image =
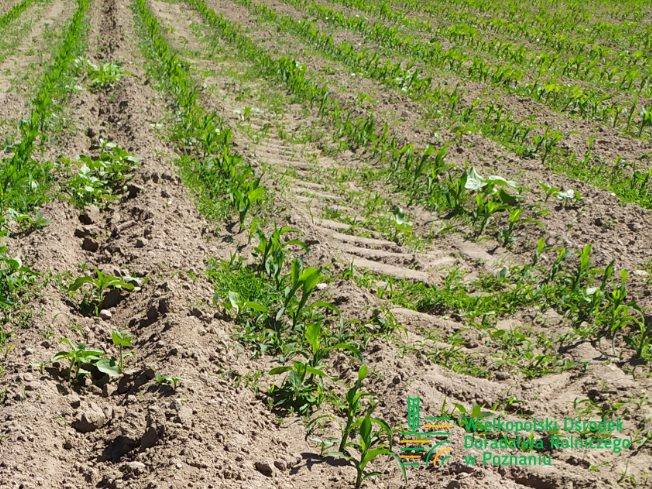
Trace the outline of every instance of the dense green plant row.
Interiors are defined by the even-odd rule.
[[[494,22],[499,25],[521,21],[528,27],[549,31],[555,36],[588,38],[592,44],[598,41],[606,45],[625,45],[637,49],[645,48],[650,46],[652,31],[649,25],[643,22],[643,14],[640,8],[630,12],[636,20],[632,22],[627,21],[620,23],[607,22],[595,17],[596,8],[591,8],[584,2],[575,2],[572,8],[562,10],[546,7],[546,5],[534,6],[515,1],[503,2],[490,2],[483,0],[471,0],[460,2],[425,1],[422,5],[435,18],[445,17],[454,21],[472,16],[485,17],[485,15],[477,15],[478,11],[498,19]],[[616,14],[617,6],[609,14],[623,20],[624,14]],[[443,8],[441,3],[463,7],[461,9]],[[420,7],[419,12],[425,10]]]
[[[24,0],[15,5],[6,13],[0,17],[0,28],[4,27],[11,22],[17,18],[29,7],[37,0]]]
[[[169,45],[157,20],[151,13],[145,0],[136,0],[135,5],[145,55],[153,62],[147,67],[151,73],[176,100],[179,108],[176,114],[177,124],[172,139],[176,141],[183,153],[178,163],[188,178],[201,188],[203,210],[216,219],[227,217],[230,208],[237,211],[241,228],[253,204],[263,198],[265,190],[260,184],[262,175],[258,175],[252,167],[233,151],[232,132],[213,111],[209,112],[199,105],[200,85],[191,77],[188,65],[179,59],[173,48]]]
[[[623,64],[636,64],[645,53],[639,50],[634,45],[634,52],[623,50],[622,43],[615,44],[621,49],[612,47],[613,42],[607,41],[598,43],[596,37],[589,32],[587,37],[587,31],[578,32],[578,37],[568,36],[560,33],[557,29],[559,19],[550,18],[543,22],[540,16],[518,7],[519,15],[505,19],[500,16],[505,12],[500,9],[495,16],[487,18],[465,11],[451,11],[443,9],[436,5],[410,0],[398,0],[391,3],[397,5],[409,12],[413,12],[418,14],[425,13],[432,18],[440,20],[442,16],[457,24],[468,24],[486,31],[504,35],[513,40],[525,39],[535,44],[545,45],[554,49],[561,54],[565,53],[578,55],[585,53],[589,58],[601,60],[614,59],[618,60]],[[631,35],[629,39],[634,42],[640,42],[640,37],[644,36],[645,41],[638,48],[647,50],[652,43],[652,32],[648,29],[643,33]],[[390,9],[382,4],[379,9],[389,14]]]
[[[436,184],[435,179],[424,177],[439,175],[447,170],[444,160],[445,148],[437,152],[430,147],[414,155],[412,145],[405,145],[399,150],[392,139],[393,149],[387,152],[392,162],[391,174],[399,176],[393,181],[399,186],[417,188],[419,192],[430,191],[446,200],[448,207],[458,214],[467,215],[473,224],[477,237],[482,233],[490,219],[498,212],[507,210],[509,217],[508,227],[502,229],[498,237],[507,245],[515,236],[513,223],[518,223],[521,218],[520,197],[525,189],[498,177],[483,178],[473,169],[466,169],[458,178],[454,178],[454,173],[448,173],[448,179],[441,185]],[[251,40],[242,34],[237,33],[237,25],[217,16],[198,0],[191,0],[198,10],[215,25],[219,27],[222,35],[230,35],[232,40],[238,40],[241,51],[248,52],[252,59],[259,59],[263,56],[268,56],[265,51],[251,44]],[[577,272],[574,288],[588,286],[581,281],[593,276],[594,272],[589,273],[588,268],[589,247],[581,253],[582,270]],[[612,274],[610,270],[605,273],[606,278],[600,292],[595,296],[597,303],[594,308],[608,310],[606,289]],[[563,262],[571,253],[562,250],[556,263],[548,273],[549,279],[554,278],[563,267]],[[566,296],[564,291],[551,292],[547,284],[549,280],[544,280],[545,284],[536,290],[544,290],[551,298],[551,304]],[[260,312],[262,307],[247,306],[239,301],[252,301],[257,304],[256,299],[250,296],[244,297],[234,297],[234,308],[250,307]],[[637,344],[647,345],[649,341],[649,330],[640,331]],[[562,197],[559,189],[543,188],[549,196]],[[622,315],[625,319],[622,324],[629,324],[628,309],[621,309]],[[264,252],[261,268],[269,270]],[[577,299],[573,307],[583,307],[583,299]],[[565,274],[558,284],[568,284]],[[322,111],[328,112],[329,104],[325,103]],[[282,264],[273,268],[280,274]],[[540,245],[536,259],[544,250]],[[592,295],[597,291],[589,289],[588,294]],[[289,75],[284,75],[284,79],[292,79]],[[473,203],[472,208],[468,208],[469,201]],[[531,283],[529,290],[535,288]],[[538,295],[534,300],[541,300]],[[569,195],[563,198],[573,198]],[[639,347],[637,351],[644,352]]]
[[[632,136],[641,137],[646,127],[652,127],[652,115],[647,107],[638,108],[638,95],[632,102],[621,105],[617,102],[605,104],[612,96],[608,92],[584,89],[577,85],[568,85],[551,80],[536,79],[532,82],[523,81],[524,72],[519,65],[511,64],[506,65],[487,62],[479,56],[468,55],[456,47],[446,50],[438,42],[432,43],[411,38],[399,32],[397,28],[390,28],[378,23],[372,24],[358,16],[346,16],[341,13],[325,7],[313,6],[306,0],[284,0],[284,2],[302,8],[306,4],[310,14],[329,24],[344,27],[349,30],[360,33],[377,42],[382,46],[410,58],[413,63],[423,64],[428,68],[435,67],[454,73],[460,77],[491,84],[505,89],[510,93],[532,98],[558,112],[574,114],[587,119],[592,119],[616,126],[622,114],[623,118],[619,124]],[[250,0],[236,0],[236,3],[251,4]],[[652,86],[644,84],[645,92],[652,91]],[[645,131],[645,137],[649,138],[649,131]],[[256,6],[259,10],[264,11],[264,7]],[[277,17],[287,17],[277,13]]]
[[[3,158],[0,164],[0,238],[7,235],[9,222],[16,220],[21,228],[40,228],[48,223],[39,210],[34,217],[26,214],[48,199],[47,190],[52,178],[51,174],[52,166],[51,162],[37,162],[32,155],[38,140],[45,140],[47,136],[44,131],[49,128],[54,114],[61,110],[62,102],[75,86],[76,67],[73,62],[76,56],[85,50],[85,40],[87,29],[86,15],[91,0],[79,0],[75,12],[64,31],[60,45],[56,46],[51,62],[45,69],[43,77],[31,103],[32,109],[28,118],[19,123],[19,132],[22,138],[20,142],[7,146],[6,151],[13,152],[13,156]],[[9,258],[7,246],[0,246],[0,253],[0,331],[0,347],[5,359],[14,346],[11,340],[13,332],[5,328],[20,323],[23,317],[31,315],[31,309],[26,311],[24,306],[29,300],[30,289],[36,282],[37,274],[23,264],[20,258]],[[17,16],[21,10],[16,5],[13,16]],[[0,375],[4,370],[4,364],[0,362]]]
[[[376,403],[364,405],[359,401],[362,396],[371,397],[371,393],[364,392],[361,383],[366,375],[366,367],[362,365],[358,375],[359,381],[351,388],[345,400],[339,399],[326,382],[334,382],[338,379],[328,374],[325,362],[332,350],[349,351],[358,361],[363,362],[361,351],[366,346],[355,339],[356,334],[346,327],[337,308],[330,303],[310,298],[319,290],[318,286],[322,278],[322,269],[303,265],[303,256],[291,257],[291,247],[308,251],[307,245],[296,239],[286,240],[282,237],[288,233],[300,233],[294,229],[276,227],[268,234],[253,227],[249,231],[257,236],[259,243],[255,250],[256,263],[247,266],[236,255],[229,261],[213,261],[209,267],[209,275],[216,285],[215,301],[234,313],[239,327],[238,338],[244,343],[252,346],[258,354],[277,354],[282,364],[290,363],[273,369],[268,373],[275,375],[287,374],[282,382],[273,385],[268,394],[275,407],[307,415],[328,399],[348,421],[343,428],[339,451],[330,455],[351,459],[357,467],[356,488],[366,479],[377,474],[366,469],[367,464],[379,456],[387,456],[400,460],[392,449],[392,433],[385,422],[372,416]],[[305,76],[305,67],[288,58],[276,61],[257,48],[247,52],[269,76],[278,76],[298,95],[325,110],[328,100],[326,91],[319,91],[313,81]],[[227,36],[231,42],[238,42],[241,51],[253,46],[248,38],[238,35],[239,26],[225,23],[201,2],[193,1],[194,5],[214,27],[220,27],[222,35]],[[360,448],[363,443],[362,456],[357,461],[350,447]],[[371,423],[380,426],[381,432],[372,432]],[[351,441],[352,436],[357,436],[360,442]],[[344,124],[340,127],[345,134],[347,130]]]
[[[399,24],[408,28],[426,32],[489,54],[503,60],[513,63],[537,73],[539,78],[554,75],[548,82],[553,82],[556,77],[564,77],[596,83],[607,87],[649,95],[652,71],[643,52],[631,53],[623,51],[614,56],[614,49],[576,40],[574,46],[556,47],[559,53],[533,52],[521,44],[513,44],[502,39],[486,38],[476,27],[484,28],[483,20],[471,15],[465,22],[459,22],[449,26],[434,26],[429,22],[416,18],[406,16],[404,12],[391,9],[387,3],[376,4],[358,0],[333,0],[331,1]],[[324,11],[327,16],[342,16],[339,12],[305,1],[303,6],[311,12],[314,8]],[[423,4],[414,0],[404,0],[404,3],[411,2],[413,11]],[[547,40],[547,36],[542,37],[539,42],[543,43]]]
[[[588,149],[580,160],[575,153],[569,154],[559,147],[564,135],[545,126],[542,132],[528,120],[515,120],[498,102],[488,102],[483,109],[478,98],[469,106],[462,108],[461,93],[457,88],[432,87],[431,76],[419,78],[419,70],[412,70],[411,66],[403,67],[400,62],[381,64],[377,54],[366,50],[358,53],[347,41],[337,45],[331,36],[320,33],[313,22],[297,21],[263,5],[255,5],[249,0],[233,0],[250,8],[265,20],[274,23],[277,27],[295,34],[309,42],[326,54],[365,75],[405,94],[427,106],[430,118],[446,115],[454,121],[460,142],[465,132],[476,131],[501,143],[521,156],[530,157],[538,156],[554,169],[611,191],[624,200],[637,203],[648,208],[652,207],[651,170],[644,167],[642,172],[635,163],[626,162],[620,157],[612,164],[591,155],[592,139]],[[390,141],[390,145],[400,151],[396,144]],[[389,141],[383,134],[382,140]],[[370,123],[363,126],[370,129]]]
[[[87,26],[85,17],[91,0],[79,0],[77,8],[65,31],[62,43],[52,62],[46,68],[41,82],[31,103],[32,109],[28,118],[20,122],[19,129],[22,140],[10,146],[13,156],[2,160],[0,168],[0,219],[4,228],[8,212],[13,216],[27,212],[47,200],[45,188],[51,180],[51,163],[39,163],[31,157],[38,137],[45,137],[43,132],[48,126],[53,114],[60,110],[62,101],[73,89],[75,83],[70,83],[70,78],[76,74],[76,68],[72,62],[85,48],[85,38]]]
[[[572,329],[556,340],[556,348],[571,344],[579,338],[599,342],[601,338],[610,337],[614,354],[617,337],[622,336],[621,360],[636,363],[652,361],[652,321],[647,323],[641,307],[628,297],[626,282],[629,274],[623,270],[618,277],[614,277],[613,261],[604,269],[597,269],[590,263],[591,244],[576,252],[563,249],[551,250],[540,240],[531,263],[502,269],[494,276],[486,276],[469,283],[459,271],[451,271],[440,287],[380,276],[388,285],[378,292],[379,297],[385,298],[400,306],[435,315],[449,315],[483,331],[504,354],[502,359],[484,367],[500,368],[505,365],[516,367],[532,377],[571,367],[571,363],[561,362],[558,354],[547,352],[536,355],[523,354],[538,347],[527,335],[506,332],[495,327],[495,322],[505,316],[509,316],[526,307],[537,306],[543,312],[550,307],[571,322]],[[451,367],[450,362],[456,363],[465,356],[460,350],[463,341],[446,351],[438,352],[434,360]],[[361,286],[372,287],[378,278],[371,274],[358,276],[346,271]],[[541,254],[556,251],[556,257],[549,267],[540,262]],[[464,372],[485,377],[489,371],[465,368]],[[549,337],[544,349],[551,350],[554,344]],[[628,358],[625,347],[630,348]]]

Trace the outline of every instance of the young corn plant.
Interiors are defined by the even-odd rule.
[[[288,251],[286,248],[292,245],[300,246],[307,254],[308,250],[307,246],[303,241],[297,240],[289,240],[282,243],[282,236],[287,233],[301,233],[300,230],[287,227],[283,227],[278,229],[275,222],[274,229],[267,237],[261,229],[256,231],[259,242],[253,253],[259,261],[259,265],[261,276],[266,273],[268,277],[273,277],[278,287],[282,277],[282,271]]]
[[[545,229],[542,223],[533,219],[520,219],[523,212],[522,208],[516,208],[511,213],[509,217],[509,222],[507,227],[500,230],[498,234],[498,239],[501,244],[506,247],[514,243],[519,237],[514,235],[514,231],[521,225],[528,223],[536,224],[542,228]]]
[[[371,418],[371,408],[367,413],[364,418],[355,421],[355,423],[358,428],[358,440],[345,443],[345,451],[341,452],[328,452],[324,456],[339,457],[344,458],[352,462],[356,469],[356,473],[355,487],[360,488],[363,482],[370,477],[382,476],[382,471],[377,470],[373,471],[365,471],[368,464],[378,458],[386,456],[394,459],[400,468],[405,483],[407,484],[407,474],[401,462],[400,456],[392,450],[392,443],[391,430],[385,422],[377,418]],[[372,430],[374,422],[380,428],[376,431]],[[357,457],[353,455],[350,448],[355,449],[358,453]],[[386,435],[388,442],[383,442],[383,435]]]
[[[286,312],[291,317],[293,330],[297,326],[302,316],[307,310],[311,310],[318,307],[325,307],[333,310],[337,310],[332,304],[324,302],[316,302],[307,306],[308,299],[315,289],[321,278],[321,268],[317,268],[311,267],[303,268],[302,262],[299,258],[295,258],[292,263],[291,268],[291,272],[285,276],[290,278],[290,284],[285,289],[283,293],[283,304],[277,314],[277,319]],[[299,288],[301,291],[301,299],[296,298]]]
[[[381,475],[381,471],[365,471],[368,464],[377,458],[387,456],[394,459],[400,468],[405,482],[407,483],[407,475],[399,457],[392,449],[392,430],[385,421],[371,416],[375,407],[374,403],[367,409],[364,418],[357,415],[362,409],[360,402],[362,398],[372,395],[363,391],[362,383],[367,374],[367,367],[363,364],[359,370],[356,382],[348,391],[346,397],[346,411],[347,417],[345,425],[340,425],[341,437],[338,451],[324,453],[326,457],[344,458],[350,461],[356,468],[355,488],[359,488],[366,479]],[[310,421],[309,426],[313,425],[322,419],[338,420],[332,415],[322,415]],[[357,440],[350,441],[351,435],[357,431]],[[378,426],[378,431],[373,430],[374,425]],[[388,442],[382,441],[385,436]]]

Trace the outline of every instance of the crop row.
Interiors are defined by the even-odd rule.
[[[307,5],[310,13],[326,23],[342,27],[362,34],[386,48],[406,56],[414,63],[424,66],[424,70],[436,67],[453,73],[463,78],[488,83],[523,97],[530,97],[556,111],[576,115],[588,119],[592,119],[616,126],[622,114],[620,124],[629,133],[640,138],[645,127],[652,126],[652,116],[647,115],[650,111],[648,107],[638,108],[638,94],[630,104],[604,103],[613,98],[611,94],[549,80],[538,78],[532,82],[523,81],[524,73],[520,66],[513,64],[504,65],[487,62],[479,56],[471,56],[456,47],[446,50],[438,42],[432,43],[406,37],[395,28],[390,28],[378,23],[372,24],[357,16],[347,16],[328,8],[312,5],[306,0],[284,0],[285,3],[301,8]],[[652,89],[652,87],[643,82],[644,93]],[[645,138],[649,137],[649,132],[645,131]],[[638,126],[636,131],[630,129]]]
[[[176,100],[179,109],[175,115],[177,122],[173,139],[181,149],[182,155],[178,162],[188,178],[201,187],[204,197],[205,211],[214,218],[224,218],[231,208],[237,212],[241,228],[252,206],[263,198],[265,190],[260,184],[262,175],[257,175],[255,169],[233,151],[232,132],[217,115],[214,111],[207,111],[198,102],[200,95],[200,85],[191,77],[188,65],[180,60],[176,52],[169,45],[157,20],[148,9],[146,0],[139,0],[135,3],[143,29],[144,52],[151,61],[149,68],[152,74]]]
[[[604,44],[624,45],[637,49],[648,47],[652,30],[643,20],[643,15],[640,11],[634,15],[638,20],[631,22],[626,21],[621,23],[606,22],[595,17],[595,10],[585,9],[583,5],[576,3],[573,7],[562,10],[548,9],[544,6],[525,8],[522,2],[513,1],[507,2],[492,2],[481,0],[433,2],[429,0],[422,3],[423,7],[416,11],[421,12],[425,8],[430,15],[436,18],[443,16],[454,21],[468,19],[472,16],[483,17],[490,15],[497,19],[493,22],[497,27],[518,22],[524,24],[524,29],[533,29],[550,32],[554,36],[571,38],[576,37],[589,39],[591,44],[599,41]],[[442,4],[462,6],[462,9],[442,8]],[[560,33],[567,33],[567,37]],[[481,13],[486,15],[476,15]]]
[[[377,315],[364,326],[356,320],[345,320],[335,306],[317,299],[317,285],[322,279],[322,268],[303,266],[302,257],[292,254],[293,248],[306,251],[307,246],[298,239],[286,239],[285,234],[300,234],[299,230],[275,227],[269,234],[257,229],[258,245],[255,249],[253,264],[234,255],[231,260],[216,260],[209,263],[209,275],[216,285],[215,302],[230,310],[236,324],[236,337],[259,354],[275,354],[285,364],[269,371],[270,376],[285,375],[284,380],[274,383],[268,393],[275,407],[309,415],[326,401],[333,405],[335,415],[318,415],[308,423],[311,430],[328,419],[341,423],[339,436],[315,440],[324,449],[334,446],[337,450],[323,455],[348,458],[356,467],[356,488],[367,478],[378,474],[368,472],[367,463],[379,456],[397,457],[393,451],[391,431],[382,420],[372,418],[375,402],[365,406],[360,400],[367,396],[373,399],[373,393],[365,391],[362,384],[368,372],[362,356],[371,337],[388,335],[401,326],[390,318]],[[516,289],[508,286],[500,299],[504,306],[522,300],[556,305],[583,317],[578,329],[560,340],[570,342],[578,335],[588,337],[610,336],[615,345],[616,335],[624,332],[637,360],[649,357],[650,331],[631,319],[630,306],[621,300],[623,288],[612,283],[613,263],[604,272],[593,269],[589,262],[590,246],[581,251],[578,270],[565,267],[573,253],[562,249],[550,269],[543,268],[535,280],[534,275],[539,256],[548,251],[541,241],[532,264],[503,274],[501,280],[518,282]],[[327,117],[341,107],[321,87],[307,77],[305,68],[294,60],[292,64],[270,58],[269,53],[239,31],[241,26],[216,15],[200,0],[189,0],[218,37],[236,47],[239,56],[252,62],[264,77],[281,83],[306,104],[318,105],[320,115]],[[549,351],[541,352],[523,335],[499,333],[495,328],[488,328],[484,320],[497,314],[495,310],[482,313],[482,325],[489,331],[491,341],[507,352],[517,350],[518,354],[506,355],[490,369],[511,365],[524,369],[529,377],[581,367]],[[351,138],[381,157],[386,154],[392,161],[394,174],[439,175],[444,169],[445,147],[437,152],[431,148],[414,155],[411,147],[396,148],[396,140],[379,142],[372,118],[358,120],[365,137]],[[457,182],[462,209],[469,200],[484,200],[474,211],[480,232],[493,205],[517,205],[513,182],[495,178],[484,179],[469,168]],[[343,399],[328,385],[338,380],[330,375],[328,357],[336,350],[347,351],[362,364],[355,383]],[[461,360],[457,343],[450,351],[438,352],[431,359],[445,365]],[[478,297],[468,295],[467,309],[478,305]],[[601,274],[605,277],[594,288],[592,281]],[[428,298],[442,292],[433,287]],[[555,347],[550,340],[544,347],[548,350]],[[591,330],[580,325],[595,324]],[[357,448],[362,454],[352,452],[351,447]]]
[[[547,45],[560,53],[566,53],[580,54],[585,52],[592,57],[597,55],[611,58],[615,56],[625,61],[635,63],[644,54],[640,49],[648,49],[652,44],[652,31],[648,28],[643,32],[633,34],[629,33],[626,41],[615,43],[609,40],[598,42],[603,27],[576,30],[577,37],[560,33],[568,30],[564,26],[576,27],[576,12],[569,11],[568,16],[572,19],[571,23],[554,16],[547,18],[526,10],[519,4],[515,11],[519,15],[510,15],[506,19],[501,16],[506,12],[502,9],[495,12],[496,16],[486,18],[467,11],[453,11],[442,9],[435,5],[425,2],[418,3],[413,0],[399,0],[393,3],[411,12],[420,13],[425,13],[432,18],[437,19],[444,17],[455,23],[466,23],[497,34],[504,34],[514,40],[525,39],[535,44]],[[627,49],[619,51],[611,47],[612,43],[618,46],[628,46],[629,50],[635,50],[630,54]]]
[[[478,131],[526,157],[538,156],[554,168],[603,188],[607,188],[624,200],[637,203],[644,207],[652,207],[652,193],[649,185],[651,173],[649,168],[638,168],[636,164],[617,157],[613,165],[591,154],[592,142],[580,160],[575,153],[569,154],[559,146],[564,137],[562,133],[544,126],[544,131],[527,119],[516,120],[498,102],[488,102],[483,108],[478,98],[464,108],[461,101],[462,93],[456,88],[432,87],[432,77],[420,77],[419,71],[410,65],[403,67],[401,62],[381,64],[377,54],[367,50],[359,52],[349,43],[336,44],[330,35],[321,34],[313,22],[298,21],[288,16],[283,15],[263,5],[255,5],[249,0],[235,0],[235,2],[246,6],[267,21],[306,40],[321,51],[370,78],[403,93],[425,105],[431,117],[447,116],[454,119],[459,142],[467,131]]]
[[[4,27],[11,22],[16,19],[29,7],[33,4],[35,0],[23,0],[15,5],[6,13],[0,17],[0,28]]]
[[[301,255],[291,258],[290,248],[294,246],[307,251],[307,245],[299,240],[282,241],[281,235],[298,230],[276,228],[267,235],[260,229],[254,230],[260,244],[255,250],[257,264],[245,265],[239,260],[228,262],[214,261],[209,275],[217,284],[215,301],[236,312],[240,332],[238,336],[241,341],[254,346],[256,352],[283,354],[292,364],[270,370],[271,375],[288,374],[283,382],[271,388],[269,394],[277,408],[295,410],[300,414],[308,414],[322,403],[327,390],[324,385],[325,380],[336,380],[326,373],[325,359],[330,351],[338,349],[349,351],[362,361],[362,355],[356,347],[346,342],[333,343],[334,337],[324,325],[332,321],[324,315],[324,310],[339,313],[334,305],[311,298],[321,280],[322,268],[305,267]],[[178,58],[163,36],[157,21],[148,8],[145,0],[137,0],[135,4],[139,22],[146,37],[143,43],[146,53],[154,65],[152,73],[167,88],[176,87],[176,97],[180,106],[184,129],[177,128],[173,138],[183,137],[183,146],[191,148],[197,132],[197,122],[190,118],[198,113],[204,121],[203,111],[197,104],[196,85],[190,77],[187,67]],[[357,469],[356,486],[375,474],[365,471],[366,465],[376,457],[388,455],[401,460],[392,450],[392,433],[387,424],[371,416],[374,407],[365,408],[357,401],[365,394],[361,384],[367,372],[364,364],[360,369],[358,382],[346,399],[349,422],[342,435],[339,456],[351,458],[350,446],[360,446],[350,439],[354,434],[366,442],[367,446],[358,460],[353,459]],[[191,169],[200,173],[205,185],[199,191],[217,198],[213,185],[223,188],[225,177],[212,162],[217,145],[207,146],[197,140],[196,156]],[[298,65],[283,64],[284,74],[307,89],[310,82],[301,76],[303,72]],[[261,294],[257,303],[254,296],[244,301],[238,293],[243,285],[247,289],[260,287]],[[381,429],[374,434],[384,433],[388,438],[388,448],[374,435],[373,425]],[[223,143],[221,150],[228,156],[230,149]],[[190,166],[187,161],[180,166],[187,171]],[[229,31],[229,36],[237,36],[237,29]],[[289,264],[290,273],[282,274]]]
[[[69,83],[69,77],[75,75],[77,67],[72,61],[83,52],[86,32],[85,16],[91,0],[78,0],[77,8],[65,31],[64,37],[58,52],[44,72],[43,78],[31,103],[32,109],[30,115],[19,123],[20,141],[9,146],[14,156],[3,160],[0,175],[0,217],[3,229],[6,225],[7,213],[11,209],[10,215],[14,216],[29,211],[43,202],[47,198],[44,187],[51,181],[51,163],[37,162],[32,156],[38,137],[45,138],[44,131],[47,127],[52,115],[61,109],[61,103],[74,88],[74,84]]]
[[[602,85],[649,96],[652,71],[648,64],[648,59],[641,50],[633,54],[623,50],[614,57],[614,49],[584,41],[574,40],[573,46],[556,46],[557,54],[532,52],[521,44],[515,44],[499,39],[485,38],[482,32],[478,31],[477,27],[486,29],[485,20],[469,15],[468,20],[449,26],[434,26],[429,22],[416,18],[407,16],[404,12],[392,9],[385,3],[378,4],[355,0],[334,0],[333,2],[368,13],[412,29],[423,31],[489,54],[506,61],[517,64],[538,74],[539,79],[545,76],[566,77],[591,82],[596,82]],[[342,14],[313,3],[303,2],[308,11],[315,9],[324,11],[327,16],[341,16]],[[406,3],[410,2],[413,11],[422,5],[414,0],[402,0]],[[540,43],[548,42],[551,35],[548,31],[543,37],[537,37]],[[572,52],[572,56],[565,55]]]
[[[380,151],[379,156],[387,155],[391,161],[391,174],[398,189],[419,194],[430,193],[434,199],[446,201],[453,212],[468,217],[478,237],[492,217],[506,210],[509,217],[507,225],[498,234],[498,238],[507,246],[515,236],[514,230],[521,224],[532,221],[523,220],[523,210],[520,205],[522,193],[528,190],[498,177],[483,178],[472,169],[464,170],[461,174],[448,170],[444,160],[446,148],[437,151],[430,148],[417,152],[410,144],[397,149],[395,139],[387,143],[387,149]],[[237,44],[243,57],[255,62],[268,55],[262,48],[258,47],[247,37],[239,33],[239,26],[217,15],[198,0],[190,0],[192,4],[223,39]],[[294,87],[292,74],[281,70],[270,70],[266,73],[269,78],[278,76],[291,91]],[[638,338],[637,352],[647,351],[649,333],[641,322],[642,331],[630,338]],[[594,311],[609,311],[607,292],[597,296]],[[569,255],[567,251],[562,251],[556,265],[547,274],[553,278],[561,268],[561,264]],[[629,316],[621,310],[623,320],[618,328],[631,325]],[[327,114],[333,106],[327,101],[322,106],[320,113]],[[374,134],[370,133],[366,144],[373,148],[376,143]],[[589,247],[583,251],[583,262],[587,268]],[[603,286],[607,287],[611,277],[611,271],[607,270]],[[546,193],[553,196],[559,194],[559,189],[547,188]],[[594,274],[586,269],[578,272],[585,278]],[[443,173],[449,176],[443,179],[436,178]],[[584,302],[578,299],[576,307]],[[578,284],[585,279],[577,279]],[[538,254],[543,252],[541,245]],[[298,90],[299,96],[303,90]],[[589,294],[596,292],[592,289]]]
[[[3,158],[0,167],[0,238],[9,235],[9,229],[15,229],[17,224],[20,231],[40,228],[49,222],[39,210],[34,216],[27,214],[51,197],[48,193],[48,188],[52,181],[53,166],[51,162],[38,162],[32,155],[39,141],[46,142],[48,137],[46,132],[55,121],[53,116],[62,109],[62,103],[75,87],[74,80],[77,70],[74,60],[85,48],[85,39],[87,30],[86,15],[91,0],[78,0],[75,12],[64,31],[62,41],[54,46],[55,51],[31,102],[32,109],[28,117],[19,123],[20,142],[9,144],[5,151],[13,152],[12,156]],[[36,274],[22,263],[21,258],[9,258],[7,246],[0,246],[0,306],[3,312],[0,322],[0,350],[6,359],[8,354],[15,346],[10,339],[13,333],[5,327],[14,325],[31,315],[31,310],[24,307],[30,298],[29,289],[35,282]],[[18,4],[11,14],[16,17],[23,7]],[[0,376],[4,371],[4,364],[0,362]]]

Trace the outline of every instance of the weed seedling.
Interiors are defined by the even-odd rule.
[[[104,352],[96,350],[86,350],[86,343],[80,343],[75,347],[69,339],[64,337],[60,341],[60,343],[65,342],[71,347],[71,351],[62,351],[58,353],[49,361],[46,363],[50,363],[66,359],[70,361],[70,367],[68,371],[68,379],[69,381],[73,370],[76,370],[75,379],[76,381],[81,376],[90,372],[82,368],[86,365],[89,365],[98,360],[104,355]]]
[[[69,291],[74,292],[78,290],[83,284],[89,284],[90,289],[84,297],[81,305],[94,304],[95,314],[99,315],[99,308],[103,300],[104,292],[109,288],[115,288],[136,291],[140,290],[140,286],[134,286],[132,282],[140,283],[140,279],[130,278],[128,283],[125,279],[102,273],[99,269],[96,268],[97,278],[83,276],[76,279],[69,287]]]

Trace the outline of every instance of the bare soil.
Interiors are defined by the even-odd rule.
[[[95,155],[101,137],[142,158],[136,175],[121,199],[100,212],[84,212],[59,199],[41,208],[51,223],[40,231],[3,240],[8,249],[44,277],[25,314],[15,319],[14,349],[6,356],[0,390],[5,392],[0,414],[0,488],[291,488],[352,488],[356,471],[350,464],[321,456],[301,417],[271,409],[266,392],[275,380],[265,373],[278,364],[273,357],[258,357],[234,339],[235,325],[229,314],[213,304],[213,286],[204,274],[210,257],[228,260],[235,252],[250,258],[254,245],[232,222],[221,225],[205,220],[174,166],[175,148],[156,126],[170,117],[171,101],[162,96],[144,70],[129,0],[96,0],[91,8],[88,57],[95,62],[118,61],[130,72],[111,93],[80,91],[68,102],[75,126],[48,154]],[[201,102],[220,111],[234,132],[238,150],[258,168],[269,167],[264,182],[273,195],[273,208],[260,210],[282,224],[302,229],[311,249],[309,265],[326,266],[336,275],[349,265],[410,281],[441,285],[450,268],[459,267],[471,278],[529,260],[532,247],[507,251],[492,240],[471,242],[461,233],[441,234],[420,251],[398,244],[382,233],[321,217],[323,209],[339,209],[350,218],[363,214],[367,194],[390,191],[381,183],[366,184],[355,175],[342,181],[345,171],[361,172],[369,163],[365,156],[351,151],[328,157],[323,144],[293,142],[272,132],[256,143],[246,136],[270,123],[294,135],[321,124],[315,112],[290,102],[285,92],[258,79],[231,76],[250,67],[227,56],[217,59],[201,55],[208,45],[196,32],[204,28],[200,17],[185,3],[149,1],[150,8],[167,31],[168,39],[207,87]],[[586,368],[532,378],[498,369],[488,378],[477,378],[436,365],[420,353],[453,335],[464,335],[463,353],[490,363],[498,350],[458,319],[399,307],[378,296],[379,283],[365,288],[348,279],[329,282],[320,295],[338,306],[343,316],[370,328],[376,312],[386,307],[408,333],[372,339],[363,354],[371,374],[364,384],[381,401],[375,413],[396,428],[406,425],[407,397],[420,396],[424,416],[438,416],[444,403],[493,405],[513,395],[521,401],[506,419],[575,417],[574,401],[589,398],[606,407],[651,393],[651,377],[626,373],[606,343],[576,342],[561,352],[564,360],[586,362]],[[549,202],[545,236],[550,244],[576,249],[593,242],[594,260],[602,267],[615,257],[617,268],[640,269],[652,256],[652,222],[649,211],[632,204],[622,205],[607,192],[550,172],[536,161],[519,159],[480,135],[467,135],[463,146],[450,153],[449,162],[474,165],[487,174],[499,173],[534,189],[537,179],[558,187],[579,189],[590,204],[582,212]],[[454,425],[450,439],[457,448],[453,461],[442,467],[408,468],[409,487],[574,489],[614,487],[624,470],[641,481],[652,465],[651,444],[619,454],[595,450],[549,451],[551,466],[465,466],[461,455],[481,455],[482,449],[463,450],[465,430]],[[61,349],[58,342],[63,336],[117,356],[110,330],[128,330],[135,338],[126,373],[114,382],[94,371],[81,386],[67,382],[64,364],[37,367]],[[344,69],[328,61],[340,71],[332,80],[349,91],[333,95],[348,104],[364,91],[378,100],[378,120],[391,122],[394,131],[422,146],[430,137],[420,130],[420,106],[367,80],[349,80]],[[92,266],[116,276],[136,275],[150,280],[139,292],[110,293],[103,307],[112,313],[107,320],[82,314],[65,286],[69,278],[91,273]],[[323,76],[326,62],[295,41],[253,21],[244,9],[229,2],[212,0],[205,2],[219,14],[241,23],[278,55],[291,53]],[[568,322],[556,312],[532,307],[496,322],[501,329],[551,337],[568,329]],[[623,418],[624,435],[633,439],[641,423],[649,430],[650,406],[632,402]],[[364,488],[405,488],[395,462],[373,465],[383,476],[365,483]],[[32,43],[45,19],[59,22],[69,14],[70,2],[54,1],[23,43]],[[341,381],[352,382],[359,366],[342,354],[325,360]],[[408,209],[417,232],[423,235],[441,219],[415,205]],[[633,275],[629,293],[644,307],[652,305],[651,291],[644,275]],[[265,109],[265,100],[272,95],[288,103],[280,113]],[[26,100],[7,100],[3,118],[14,117]],[[183,379],[178,386],[155,384],[156,372]],[[607,154],[621,143],[606,136],[600,148]],[[527,228],[526,240],[534,243],[543,234],[534,226]],[[93,226],[93,251],[83,244],[88,225]],[[241,119],[244,107],[261,107],[248,122]],[[18,64],[31,62],[22,50],[14,55]],[[622,151],[644,151],[636,141]],[[584,144],[586,131],[577,136],[578,145]],[[391,113],[406,114],[398,123]]]

